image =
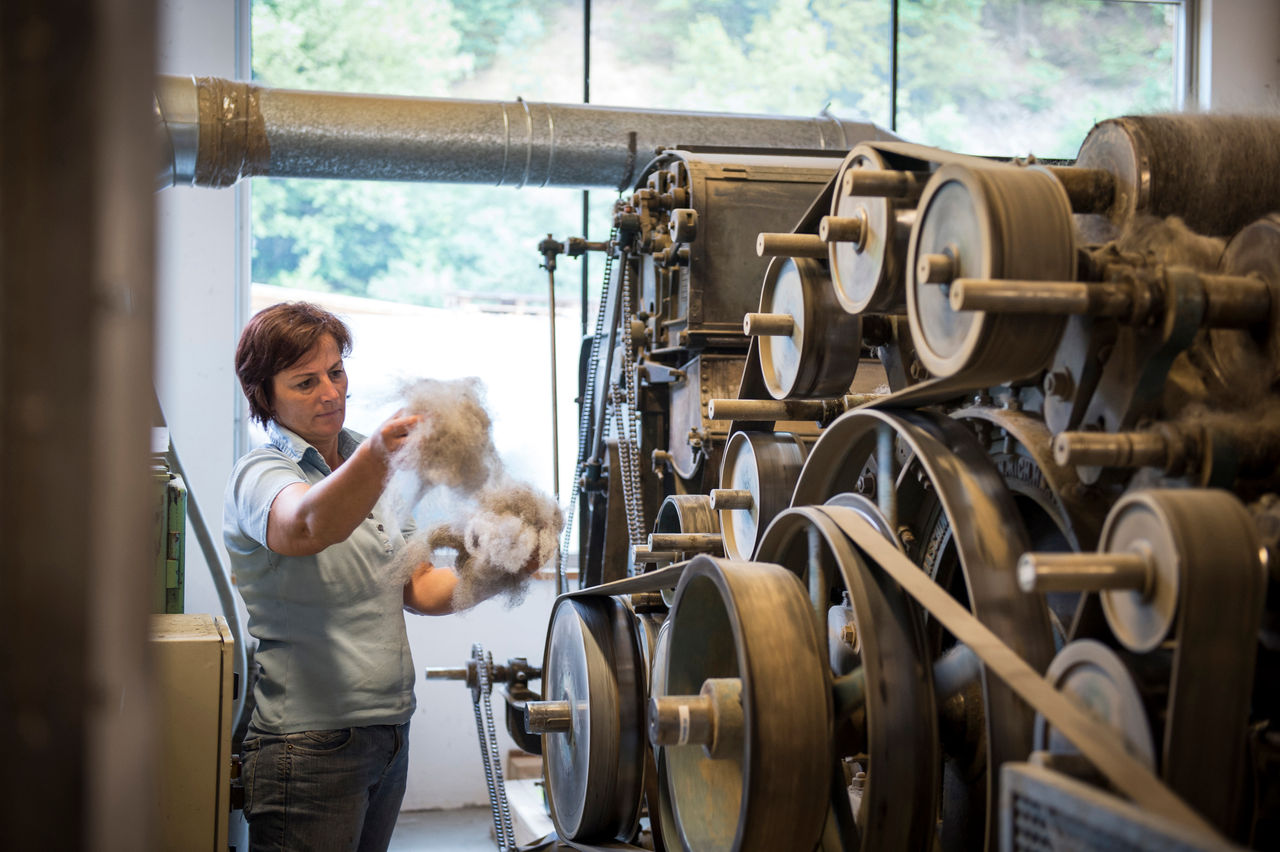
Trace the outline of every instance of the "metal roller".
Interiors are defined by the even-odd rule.
[[[680,841],[689,852],[775,852],[780,849],[814,849],[823,830],[831,781],[830,695],[824,659],[807,594],[795,574],[777,565],[723,561],[700,555],[688,565],[676,590],[662,707],[673,720],[676,743],[662,748]],[[708,691],[738,695],[736,716],[731,701],[724,703],[717,757],[691,738],[698,721],[705,720],[696,700],[710,680]]]
[[[1076,257],[1069,201],[1060,184],[1045,169],[1004,166],[977,167],[953,163],[942,166],[930,181],[921,200],[908,251],[907,307],[912,335],[922,364],[935,376],[962,378],[971,388],[999,384],[1035,375],[1051,360],[1067,320],[1056,316],[1021,316],[954,311],[949,300],[949,283],[958,278],[1041,280],[1060,281],[1075,278]]]
[[[790,503],[792,491],[807,454],[807,446],[797,437],[789,433],[737,432],[731,436],[725,448],[720,473],[720,489],[748,492],[752,497],[750,508],[720,510],[719,515],[725,553],[730,559],[750,560],[760,535],[771,520]]]
[[[758,334],[761,371],[768,391],[775,399],[824,397],[842,394],[848,391],[858,367],[861,344],[861,320],[843,311],[833,295],[830,281],[821,265],[815,260],[800,258],[775,258],[766,270],[760,300],[760,313],[765,316],[791,319],[785,326]]]
[[[646,750],[642,733],[645,672],[629,610],[618,598],[603,597],[558,598],[552,613],[544,656],[543,687],[549,710],[564,709],[567,722],[560,718],[542,738],[545,778],[552,818],[560,837],[581,841],[624,840],[633,834],[640,810]]]
[[[1113,192],[1094,193],[1094,204],[1077,208],[1080,233],[1085,242],[1105,242],[1119,235],[1141,215],[1161,217],[1178,216],[1195,232],[1219,236],[1231,235],[1252,221],[1280,209],[1280,147],[1274,142],[1280,134],[1280,118],[1273,116],[1182,115],[1125,116],[1097,123],[1081,145],[1074,165],[1079,169],[1097,170],[1111,175]]]
[[[831,205],[831,218],[837,222],[858,223],[856,230],[847,226],[841,231],[828,224],[830,235],[828,252],[833,290],[838,301],[848,313],[900,313],[906,308],[905,261],[911,229],[916,215],[914,203],[924,185],[919,172],[894,170],[884,153],[872,145],[862,144],[852,149],[838,174]]]

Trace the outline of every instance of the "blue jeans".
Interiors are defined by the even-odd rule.
[[[398,726],[387,725],[282,734],[266,733],[250,726],[242,746],[242,773],[245,794],[244,813],[249,826],[250,852],[386,852],[405,791],[408,761],[408,722]]]

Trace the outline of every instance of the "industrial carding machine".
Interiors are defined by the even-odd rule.
[[[274,91],[226,81],[165,79],[157,102],[174,156],[160,181],[222,186],[250,174],[623,187],[607,241],[543,241],[543,262],[596,250],[605,256],[605,291],[580,371],[582,414],[576,490],[579,582],[570,590],[564,565],[539,667],[475,653],[465,670],[480,718],[493,685],[505,688],[508,727],[522,747],[543,753],[549,807],[560,839],[574,847],[712,850],[1174,848],[1280,845],[1280,742],[1276,736],[1278,628],[1280,360],[1280,120],[1201,116],[1127,117],[1097,124],[1071,163],[1005,162],[912,145],[850,122],[686,116],[543,104],[444,102]],[[504,823],[496,739],[482,736],[501,846],[515,845]]]
[[[510,678],[507,721],[528,748],[542,751],[549,804],[559,838],[580,849],[780,850],[1273,848],[1280,843],[1277,710],[1280,411],[1280,121],[1202,115],[1127,117],[1098,123],[1069,164],[990,160],[886,139],[861,143],[845,153],[686,147],[662,151],[616,205],[608,242],[543,243],[543,254],[604,252],[606,289],[582,368],[577,523],[580,577],[553,605],[541,670],[472,659],[472,681]]]

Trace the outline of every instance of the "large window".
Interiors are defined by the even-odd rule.
[[[874,121],[914,141],[972,153],[1070,158],[1094,121],[1118,114],[1172,109],[1176,103],[1175,63],[1182,3],[1097,0],[654,0],[645,4],[616,0],[253,0],[252,71],[257,82],[270,87],[444,97],[579,103],[588,89],[593,103],[660,108],[812,115],[826,109],[837,116]],[[256,180],[253,186],[253,275],[256,306],[299,294],[333,303],[352,322],[356,337],[349,424],[366,432],[391,411],[399,378],[479,375],[489,386],[498,445],[517,475],[550,490],[552,479],[546,276],[535,247],[545,234],[583,234],[583,194],[562,190],[299,180]],[[576,441],[576,381],[581,289],[578,262],[562,260],[557,278],[561,488],[567,495]],[[588,237],[600,239],[612,196],[593,192]],[[584,28],[590,19],[590,69],[584,77]],[[598,262],[588,292],[599,292]]]

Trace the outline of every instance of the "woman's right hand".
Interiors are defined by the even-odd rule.
[[[400,449],[408,439],[414,428],[420,424],[424,418],[419,415],[405,415],[402,410],[397,412],[381,424],[377,428],[370,437],[369,442],[376,455],[385,462]]]

